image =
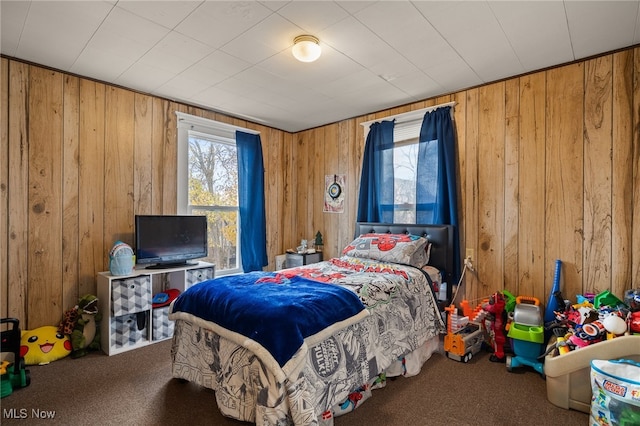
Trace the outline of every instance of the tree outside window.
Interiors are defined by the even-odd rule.
[[[190,131],[188,149],[188,208],[191,214],[207,216],[208,226],[209,255],[206,260],[216,264],[216,270],[221,272],[239,269],[240,265],[239,246],[238,241],[239,234],[238,219],[239,214],[238,203],[238,182],[237,151],[234,141]]]
[[[419,183],[417,179],[417,169],[419,145],[418,138],[394,142],[393,154],[394,164],[394,223],[416,223],[416,195],[419,191],[424,199],[428,200],[426,210],[433,212],[436,197],[438,169],[437,156],[437,143],[433,142],[422,142],[428,144],[427,158],[422,161],[423,167],[429,167],[430,173]]]

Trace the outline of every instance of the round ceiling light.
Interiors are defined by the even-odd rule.
[[[294,40],[294,44],[292,50],[293,56],[298,60],[302,62],[312,62],[316,60],[320,57],[321,53],[321,49],[318,38],[310,35],[303,35],[297,36]]]

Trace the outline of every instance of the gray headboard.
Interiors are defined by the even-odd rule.
[[[390,224],[362,222],[356,223],[355,237],[368,233],[389,233],[402,234],[409,233],[415,235],[425,236],[432,243],[429,264],[441,270],[445,274],[444,281],[448,283],[447,289],[449,293],[453,283],[454,261],[454,247],[453,240],[454,234],[452,225],[416,224]]]

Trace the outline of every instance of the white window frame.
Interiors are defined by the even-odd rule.
[[[191,211],[189,207],[188,184],[189,168],[188,164],[189,132],[201,133],[211,139],[217,139],[225,143],[231,143],[235,144],[236,138],[236,131],[241,131],[253,134],[260,134],[260,132],[253,130],[216,121],[176,111],[177,123],[177,214],[190,215]],[[233,274],[242,272],[242,260],[240,254],[240,242],[241,228],[240,219],[238,216],[238,268],[234,269],[216,271],[216,276]]]

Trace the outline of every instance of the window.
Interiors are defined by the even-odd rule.
[[[216,264],[216,276],[241,272],[239,203],[238,205],[238,172],[235,130],[248,131],[241,128],[177,112],[178,118],[178,214],[203,215],[207,217],[208,229],[208,257],[204,260]]]
[[[373,121],[361,123],[367,134],[364,152],[358,203],[357,221],[365,222],[444,224],[453,225],[454,255],[454,277],[458,277],[460,272],[457,213],[456,147],[452,113],[455,102],[450,103],[385,118],[381,121]]]
[[[207,215],[209,247],[209,256],[207,260],[216,264],[216,268],[222,271],[234,272],[239,269],[239,239],[238,216],[237,159],[234,141],[230,141],[193,131],[188,131],[188,150],[188,195],[187,214]]]
[[[420,193],[421,215],[420,223],[431,223],[435,206],[437,187],[438,166],[437,145],[436,141],[423,142],[423,157],[420,161],[420,167],[424,168],[418,180],[419,139],[421,120],[414,120],[409,122],[399,123],[394,126],[393,162],[394,174],[393,223],[418,223],[416,211],[418,205],[417,194]]]

